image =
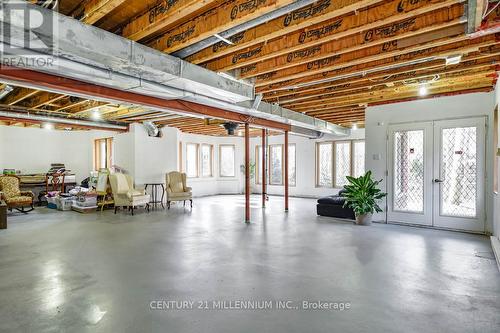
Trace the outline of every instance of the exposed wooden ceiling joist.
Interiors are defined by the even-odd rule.
[[[127,1],[125,0],[89,0],[84,3],[83,7],[83,11],[81,20],[88,24],[93,24],[100,20],[109,13],[113,10],[121,5]]]
[[[311,61],[320,54],[331,54],[345,47],[374,43],[385,37],[392,37],[402,32],[410,32],[427,25],[441,23],[459,19],[463,14],[463,5],[451,6],[459,1],[447,1],[425,6],[420,3],[408,7],[407,11],[399,12],[398,7],[399,1],[392,1],[343,17],[339,17],[285,36],[284,38],[271,40],[264,44],[244,49],[239,52],[220,57],[205,64],[208,69],[219,71],[226,71],[241,68],[241,77],[248,77],[260,74],[259,70],[267,67],[263,62],[269,63],[273,60],[277,64],[287,64],[305,60]],[[439,10],[431,15],[423,14]],[[417,21],[416,16],[425,15]],[[268,68],[273,68],[271,62]]]
[[[216,4],[220,3],[220,0],[178,0],[174,1],[161,1],[155,6],[136,18],[135,18],[124,27],[122,33],[123,37],[136,41],[151,37],[167,29],[172,27],[179,22],[181,22],[187,17],[205,8],[211,8]]]
[[[168,53],[171,53],[185,47],[193,44],[251,19],[258,17],[273,10],[287,5],[293,2],[293,0],[274,0],[258,1],[236,0],[223,3],[221,6],[214,8],[191,20],[175,27],[148,45]]]
[[[322,34],[312,34],[308,37],[301,37],[307,30],[312,32],[316,30],[315,25],[321,22],[342,16],[351,12],[358,12],[365,8],[385,1],[371,1],[349,0],[338,1],[322,0],[306,8],[290,13],[284,17],[280,17],[248,30],[234,36],[231,40],[233,44],[228,44],[222,43],[210,48],[201,51],[185,59],[191,62],[197,64],[203,63],[213,59],[239,52],[240,61],[245,60],[251,53],[265,54],[267,49],[267,44],[273,45],[279,37],[285,36],[282,38],[287,41],[300,41],[304,42],[310,39],[314,39]],[[338,19],[334,21],[325,23],[320,32],[327,34],[336,30],[339,24]],[[250,48],[256,49],[252,53]],[[292,47],[288,42],[287,46]]]

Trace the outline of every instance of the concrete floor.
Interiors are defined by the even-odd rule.
[[[252,198],[253,224],[242,223],[244,197],[240,196],[218,196],[196,199],[193,212],[176,205],[169,211],[139,212],[133,217],[122,212],[115,216],[111,211],[89,215],[40,209],[26,216],[10,216],[9,229],[0,231],[0,332],[337,332],[500,332],[500,276],[486,236],[382,224],[364,227],[316,216],[314,199],[291,199],[291,212],[283,214],[281,198],[272,197],[264,216],[257,197]],[[152,300],[197,302],[226,300],[225,306],[236,306],[236,301],[291,301],[292,309],[250,310],[210,309],[151,310],[150,305]],[[301,309],[303,300],[314,301],[349,302],[352,308],[342,311]]]

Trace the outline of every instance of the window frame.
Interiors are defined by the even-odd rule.
[[[349,150],[349,176],[352,176],[353,168],[352,140],[337,140],[339,141],[334,141],[333,156],[333,176],[332,180],[333,184],[333,188],[337,189],[341,189],[342,187],[346,185],[341,185],[337,184],[337,167],[336,163],[337,159],[337,146],[341,144],[348,144]]]
[[[283,144],[269,144],[268,147],[268,159],[267,163],[268,169],[267,181],[269,185],[277,186],[281,186],[284,185],[284,153]],[[272,168],[271,163],[273,155],[272,152],[272,147],[281,147],[281,176],[280,183],[272,183],[271,180],[271,174]]]
[[[270,161],[271,163],[270,152],[271,151],[270,146],[277,146],[279,145],[284,146],[284,144],[268,144],[266,152],[266,164],[267,168],[266,179],[266,185],[277,186],[284,186],[284,151],[282,148],[282,180],[281,184],[270,184],[270,175],[269,173],[271,168]],[[259,149],[263,145],[255,145],[255,163],[256,167],[255,178],[255,185],[262,185],[261,163],[260,162],[261,154],[259,154]],[[294,183],[292,186],[289,178],[289,187],[296,187],[297,179],[297,147],[296,143],[289,143],[289,147],[294,145],[295,149],[295,161],[294,165],[295,169],[295,176]],[[289,168],[291,165],[289,160],[289,162]],[[290,177],[290,171],[289,174]]]
[[[339,186],[336,182],[336,178],[337,169],[336,165],[337,147],[338,144],[349,143],[350,155],[350,171],[349,176],[353,176],[354,170],[355,143],[360,142],[366,143],[366,139],[352,139],[348,140],[338,140],[318,142],[316,143],[315,158],[315,163],[316,165],[315,170],[316,188],[329,188],[340,189],[344,186]],[[319,182],[320,173],[319,171],[320,167],[319,158],[319,151],[321,145],[330,145],[332,153],[331,170],[331,183],[328,185],[320,185]],[[366,148],[365,150],[365,163],[366,161]],[[365,166],[365,173],[366,171],[366,164]]]
[[[322,142],[317,142],[316,145],[316,154],[315,158],[316,162],[316,187],[319,188],[333,188],[334,177],[334,173],[333,171],[335,162],[334,151],[334,141],[324,141]],[[320,182],[320,167],[319,158],[320,146],[322,146],[323,145],[330,145],[332,154],[331,159],[331,181],[329,185],[321,185]]]
[[[94,139],[93,152],[93,165],[94,171],[98,171],[101,169],[109,169],[113,166],[114,148],[114,142],[113,137],[102,138]],[[103,140],[105,142],[106,150],[106,165],[101,167],[100,163],[100,150],[101,152],[100,144]]]
[[[185,155],[186,155],[185,165],[186,177],[189,178],[199,178],[200,176],[200,169],[199,165],[200,157],[199,159],[200,152],[200,148],[198,143],[186,143],[185,148],[186,146],[186,151]],[[188,173],[189,168],[188,157],[189,156],[188,151],[188,147],[190,146],[195,146],[196,148],[196,155],[195,153],[196,159],[195,163],[196,171],[196,175],[191,177]]]
[[[258,185],[262,185],[262,176],[261,171],[262,165],[261,160],[262,154],[258,152],[260,147],[261,149],[262,145],[256,145],[255,150],[255,184]],[[268,174],[266,172],[266,185],[268,182],[268,177],[267,179]],[[266,165],[267,163],[267,151],[266,153]]]
[[[213,169],[214,169],[213,156],[214,158],[213,146],[212,144],[208,144],[204,143],[200,145],[200,174],[201,178],[212,178],[214,174]],[[209,147],[209,159],[210,171],[209,175],[204,175],[203,160],[203,147]]]
[[[288,172],[289,180],[288,178],[289,187],[296,187],[297,185],[297,147],[296,143],[289,143],[288,146],[288,168],[289,166],[289,169],[292,164],[290,162],[290,154],[289,150],[290,146],[293,146],[295,151],[295,158],[294,163],[295,173],[295,177],[293,185],[292,184],[290,180],[290,170],[288,170]]]
[[[350,141],[352,141],[351,154],[351,174],[354,178],[355,166],[355,157],[356,151],[355,147],[356,143],[363,143],[365,147],[364,160],[363,165],[364,163],[364,173],[366,173],[366,144],[365,139],[357,139],[353,140]]]
[[[219,144],[219,154],[218,159],[219,165],[218,164],[219,173],[219,177],[222,178],[235,178],[236,176],[236,157],[235,150],[236,152],[235,145],[233,144]],[[233,174],[232,176],[228,176],[222,175],[222,148],[225,147],[230,147],[232,148],[233,156]]]

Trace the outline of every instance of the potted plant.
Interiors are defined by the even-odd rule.
[[[376,181],[373,180],[371,171],[367,171],[365,175],[357,178],[347,176],[349,183],[345,188],[343,195],[346,198],[344,206],[353,209],[356,217],[356,223],[359,225],[370,225],[372,220],[373,213],[382,211],[377,202],[388,194],[381,191],[378,186],[382,180]]]

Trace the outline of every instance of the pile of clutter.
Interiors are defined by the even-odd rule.
[[[89,189],[82,187],[75,187],[67,193],[63,193],[56,191],[47,193],[47,198],[48,208],[57,209],[63,211],[67,211],[71,210],[76,211],[82,213],[86,213],[95,212],[97,208],[97,193],[94,191],[89,191]]]

